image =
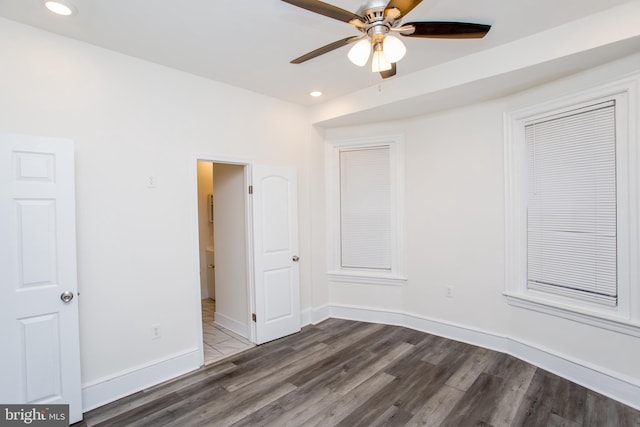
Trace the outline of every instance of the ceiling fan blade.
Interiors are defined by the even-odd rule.
[[[404,26],[413,26],[416,30],[412,33],[406,34],[400,33],[406,37],[439,38],[456,39],[461,39],[482,38],[487,34],[491,27],[490,25],[471,23],[431,21],[433,22],[414,22],[405,24]]]
[[[389,70],[379,72],[382,78],[384,79],[395,76],[397,70],[396,63],[392,63],[391,66],[393,67]]]
[[[282,0],[282,1],[319,14],[341,21],[348,23],[353,20],[362,21],[363,18],[353,13],[333,5],[322,2],[318,0]]]
[[[422,2],[422,0],[390,0],[385,9],[389,9],[396,8],[401,12],[401,16],[407,15],[408,13]]]
[[[336,49],[354,42],[360,40],[363,36],[352,36],[334,42],[314,50],[308,53],[290,61],[290,63],[295,64],[299,64]]]

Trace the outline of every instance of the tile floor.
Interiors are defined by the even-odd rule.
[[[204,364],[206,365],[240,352],[249,348],[254,347],[254,345],[246,339],[214,323],[215,301],[208,299],[202,299],[202,312],[204,351]]]

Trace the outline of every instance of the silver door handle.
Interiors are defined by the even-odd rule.
[[[60,298],[63,302],[67,303],[71,301],[74,297],[74,296],[73,292],[69,291],[64,291],[60,296]]]
[[[294,262],[298,262],[299,261],[299,257],[296,255],[295,254],[292,258],[292,259]]]

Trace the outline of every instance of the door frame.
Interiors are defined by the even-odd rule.
[[[194,302],[193,307],[196,314],[196,330],[199,336],[203,337],[202,323],[201,300],[200,263],[199,231],[198,226],[198,192],[197,165],[198,161],[236,165],[243,167],[245,190],[244,196],[245,204],[245,241],[247,253],[246,255],[247,299],[248,316],[247,321],[249,325],[249,339],[252,343],[256,343],[256,324],[252,321],[251,314],[255,312],[255,301],[254,264],[254,252],[252,200],[247,189],[252,181],[252,162],[245,159],[222,156],[204,153],[199,153],[192,156],[190,168],[191,172],[191,195],[190,206],[192,210],[192,221],[191,234],[193,241],[192,246],[194,250],[194,275],[192,287],[194,291]],[[200,367],[204,362],[204,348],[202,339],[198,340],[199,361]]]

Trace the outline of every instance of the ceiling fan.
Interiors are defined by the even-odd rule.
[[[366,65],[372,52],[372,72],[379,72],[383,79],[396,75],[396,63],[406,54],[406,48],[399,38],[391,34],[396,33],[406,37],[461,39],[483,38],[492,26],[475,23],[432,21],[420,21],[401,24],[401,20],[423,0],[369,0],[357,11],[353,13],[333,5],[317,0],[282,0],[285,2],[299,7],[352,25],[363,34],[342,39],[321,47],[290,61],[293,64],[299,64],[341,47],[354,43],[348,54],[349,60],[360,67]]]

